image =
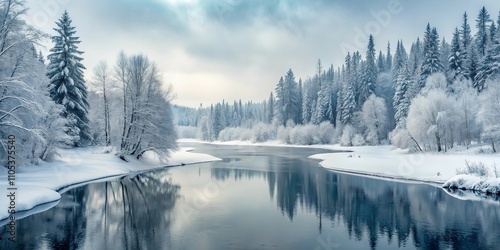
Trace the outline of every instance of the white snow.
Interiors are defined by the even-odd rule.
[[[469,190],[478,191],[490,194],[500,194],[500,178],[486,177],[481,177],[470,175],[465,175],[461,174],[463,175],[458,175],[451,178],[443,184],[443,188],[458,189],[464,189]]]
[[[500,154],[478,154],[479,147],[468,149],[458,147],[445,153],[432,152],[420,153],[410,153],[406,150],[394,149],[394,146],[370,146],[348,147],[338,145],[311,145],[309,146],[284,144],[278,141],[271,141],[260,143],[253,143],[249,141],[236,141],[220,142],[218,141],[211,144],[230,145],[282,146],[289,147],[301,147],[318,148],[352,152],[329,153],[312,155],[309,158],[321,160],[320,165],[325,168],[348,173],[393,179],[435,183],[442,184],[452,177],[456,176],[456,170],[464,166],[466,160],[470,162],[482,162],[488,166],[493,165],[497,162],[500,163]],[[190,139],[182,141],[191,142],[196,142],[197,140]]]
[[[204,162],[216,161],[221,159],[205,154],[195,153],[189,152],[190,148],[183,148],[172,153],[167,163],[150,156],[145,160],[139,161],[132,157],[128,157],[129,162],[125,162],[121,160],[108,148],[88,147],[90,148],[83,148],[60,150],[59,153],[60,157],[53,162],[43,162],[39,165],[18,167],[15,177],[15,187],[17,188],[16,199],[16,211],[21,211],[28,210],[38,205],[59,200],[61,195],[56,191],[63,191],[69,187],[73,187],[96,180],[103,180],[110,177],[114,177],[130,173],[165,167],[185,165]],[[7,209],[8,205],[6,199],[2,198],[0,204],[0,221],[8,217]],[[7,180],[7,173],[5,168],[0,168],[0,179]],[[7,186],[3,185],[0,189],[7,190]]]

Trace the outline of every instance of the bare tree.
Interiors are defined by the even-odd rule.
[[[93,70],[93,74],[92,83],[97,88],[99,92],[102,92],[103,101],[104,121],[105,145],[108,146],[111,144],[111,133],[110,116],[108,96],[107,91],[107,87],[109,90],[110,80],[110,71],[108,66],[105,61],[100,61]]]

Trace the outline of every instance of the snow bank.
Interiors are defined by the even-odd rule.
[[[21,186],[17,187],[17,190],[7,190],[11,186],[4,185],[0,185],[0,190],[6,190],[6,196],[13,192],[15,194],[11,197],[15,197],[13,204],[17,213],[15,214],[16,220],[22,218],[19,216],[19,212],[28,210],[32,209],[37,206],[42,204],[46,204],[51,202],[58,201],[61,197],[59,193],[53,190],[45,188],[32,186]],[[11,201],[9,197],[4,196],[0,201],[0,218],[3,219],[9,217],[8,209]],[[1,226],[9,221],[0,221]]]
[[[500,195],[500,178],[486,177],[480,177],[471,175],[467,175],[461,174],[463,175],[458,175],[451,178],[443,184],[443,188],[455,189],[470,190],[483,192],[489,194],[496,194]]]
[[[121,160],[112,153],[109,148],[97,147],[89,147],[87,148],[79,148],[59,151],[59,157],[53,162],[48,163],[46,162],[36,166],[19,167],[16,174],[15,187],[17,187],[16,199],[16,211],[30,210],[38,205],[60,200],[60,196],[58,192],[63,192],[68,189],[80,185],[88,183],[92,181],[103,180],[131,173],[149,170],[157,168],[185,165],[206,162],[221,160],[210,155],[190,152],[191,148],[183,148],[172,153],[168,161],[164,162],[150,155],[147,159],[139,161],[132,157],[128,157],[129,162],[125,162]],[[0,204],[0,220],[7,218],[7,200],[2,198]],[[4,168],[0,172],[0,179],[7,180],[7,174]],[[7,190],[7,186],[0,186],[0,189]],[[53,206],[58,204],[54,202]]]

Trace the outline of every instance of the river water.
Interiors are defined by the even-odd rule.
[[[8,232],[6,227],[0,228],[0,249],[214,249],[401,249],[500,249],[500,202],[494,199],[486,199],[474,201],[458,199],[436,186],[424,184],[395,182],[333,172],[320,167],[317,161],[306,158],[310,155],[329,151],[318,149],[242,146],[224,146],[197,144],[195,152],[207,153],[223,159],[223,161],[163,169],[126,177],[111,181],[90,184],[70,190],[63,194],[59,204],[47,211],[32,215],[17,222],[17,242],[13,244],[4,239]]]

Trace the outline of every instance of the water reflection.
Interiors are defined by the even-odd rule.
[[[430,249],[496,249],[500,244],[500,203],[494,199],[474,201],[458,199],[431,185],[399,183],[335,173],[319,167],[316,161],[310,160],[305,156],[324,151],[295,149],[246,147],[223,147],[205,146],[203,151],[225,159],[219,162],[161,170],[108,182],[91,184],[63,193],[61,203],[54,208],[18,221],[18,240],[15,246],[1,238],[0,249],[283,249],[331,249],[324,242],[334,238],[334,246],[343,249],[390,249],[407,248]],[[207,186],[220,187],[202,208],[191,202]],[[0,230],[2,236],[8,233],[3,226]]]
[[[17,229],[18,238],[15,245],[5,239],[0,240],[0,249],[125,249],[159,249],[168,244],[170,224],[172,220],[171,213],[179,196],[180,185],[174,185],[167,173],[152,172],[118,180],[112,182],[96,183],[70,190],[63,195],[60,203],[54,208],[42,213],[31,216],[19,221]],[[6,235],[6,228],[2,228],[1,235]]]
[[[339,219],[348,231],[349,237],[357,241],[368,241],[371,249],[377,248],[379,238],[386,238],[390,246],[394,242],[397,247],[414,247],[424,249],[440,249],[444,248],[461,249],[497,249],[500,244],[500,234],[497,233],[500,228],[500,207],[497,201],[482,200],[478,201],[460,200],[445,193],[442,189],[427,184],[408,184],[334,173],[320,168],[305,168],[295,165],[283,164],[290,167],[285,171],[276,171],[273,166],[281,166],[274,157],[269,170],[258,170],[217,167],[212,168],[212,178],[222,181],[229,179],[256,178],[267,181],[270,199],[275,199],[276,206],[291,222],[297,214],[303,212],[314,213],[318,219],[318,233],[321,233],[322,227],[328,227]]]

